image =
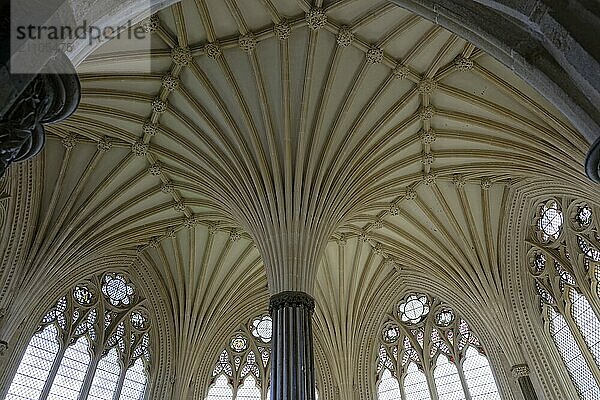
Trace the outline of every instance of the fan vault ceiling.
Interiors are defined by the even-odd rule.
[[[473,298],[474,308],[497,308],[482,319],[504,314],[502,228],[511,185],[522,181],[547,179],[548,174],[573,185],[590,186],[581,171],[588,143],[544,100],[496,61],[452,33],[386,1],[361,0],[315,1],[314,6],[305,0],[183,0],[141,23],[152,36],[152,53],[126,37],[107,42],[78,67],[82,84],[82,102],[75,116],[49,129],[49,140],[38,162],[40,217],[24,267],[59,271],[62,265],[91,255],[136,250],[145,262],[160,271],[169,295],[179,349],[178,376],[192,376],[201,366],[205,343],[254,314],[251,309],[238,313],[241,303],[266,304],[268,291],[303,290],[317,298],[316,328],[321,351],[327,354],[360,354],[351,346],[358,346],[368,312],[393,285],[401,285],[403,273],[444,285],[446,291]],[[337,386],[351,389],[355,383],[345,373],[359,361],[333,357]],[[511,338],[510,326],[498,335]],[[151,72],[142,71],[150,56]]]

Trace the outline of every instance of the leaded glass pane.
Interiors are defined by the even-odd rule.
[[[590,369],[585,360],[573,335],[568,326],[563,316],[553,309],[550,309],[550,333],[555,342],[570,375],[582,399],[587,400],[597,400],[600,396],[600,391]]]
[[[129,305],[131,302],[131,297],[134,292],[134,288],[126,282],[126,280],[123,276],[107,274],[104,278],[104,282],[102,286],[102,290],[111,304],[116,306],[123,305]]]
[[[237,352],[242,352],[248,348],[248,341],[243,335],[239,334],[238,333],[231,341],[230,345],[231,349]]]
[[[384,369],[380,382],[377,389],[378,400],[401,400],[401,395],[398,380],[394,377],[388,369]]]
[[[597,317],[586,297],[580,294],[572,288],[569,293],[572,304],[571,313],[575,321],[591,352],[595,359],[597,364],[600,362],[600,322]]]
[[[594,261],[599,262],[600,260],[600,250],[599,250],[594,246],[589,243],[580,236],[577,237],[579,246],[584,255],[588,258]]]
[[[398,308],[399,313],[402,321],[405,322],[409,322],[415,324],[421,321],[426,317],[429,312],[430,307],[428,302],[427,296],[420,294],[415,294],[408,297],[406,301],[401,303]]]
[[[72,345],[67,348],[62,359],[48,396],[47,400],[77,400],[79,395],[90,360],[89,347],[89,342],[85,336],[82,336]]]
[[[88,399],[107,400],[112,400],[114,394],[117,386],[120,372],[120,368],[117,350],[113,347],[99,362],[93,379],[89,394]]]
[[[271,341],[272,335],[272,320],[270,316],[262,316],[261,318],[257,318],[253,320],[251,328],[252,335],[266,343]]]
[[[426,378],[423,372],[420,371],[414,363],[410,363],[405,376],[403,384],[404,388],[404,392],[407,399],[414,400],[429,400],[430,396]]]
[[[146,376],[142,360],[139,357],[134,364],[127,370],[124,381],[120,397],[120,400],[139,400],[143,399],[146,385]]]
[[[434,372],[434,378],[439,400],[465,400],[466,398],[460,379],[458,372],[457,367],[452,363],[443,355],[439,355],[437,359],[436,366]]]
[[[542,207],[541,213],[541,217],[538,222],[538,228],[543,232],[545,240],[547,238],[556,239],[559,235],[564,221],[564,217],[562,212],[559,208],[558,204],[554,201],[550,201]]]
[[[261,392],[259,388],[256,383],[256,381],[252,375],[248,375],[245,379],[243,385],[239,388],[237,393],[236,400],[261,400]]]
[[[469,390],[472,400],[501,400],[492,372],[488,359],[472,347],[469,347],[466,352],[466,356],[463,365],[463,369],[467,386]]]
[[[13,380],[9,388],[6,400],[34,399],[38,399],[42,391],[43,387],[59,348],[59,344],[57,340],[57,328],[52,324],[33,336],[29,343]]]
[[[206,400],[233,400],[233,391],[231,387],[228,382],[228,378],[223,375],[219,375],[216,380],[214,384],[210,387]]]

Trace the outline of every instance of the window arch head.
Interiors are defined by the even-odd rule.
[[[272,330],[272,318],[268,315],[260,315],[253,318],[243,326],[227,337],[212,370],[212,375],[205,400],[269,400],[271,364],[270,365]],[[316,399],[318,400],[318,391],[315,391]]]
[[[27,347],[8,391],[8,396],[42,399],[57,397],[67,399],[87,398],[92,399],[115,398],[125,400],[142,398],[146,392],[151,364],[150,335],[151,323],[148,312],[144,306],[145,300],[133,283],[123,273],[107,272],[79,282],[47,310]]]
[[[381,328],[379,342],[376,371],[377,392],[378,400],[391,400],[443,398],[465,399],[467,390],[471,399],[500,399],[498,389],[484,349],[475,333],[471,329],[466,321],[450,307],[433,297],[422,293],[411,293],[403,299],[393,311],[389,313]],[[434,382],[433,387],[427,382]],[[484,391],[479,389],[485,387]]]
[[[270,349],[272,333],[272,321],[269,315],[261,315],[252,319],[244,326],[236,331],[228,338],[226,346],[222,349],[214,366],[206,400],[218,400],[251,399],[260,400],[266,398],[270,381]]]
[[[527,243],[528,247],[528,265],[534,291],[537,296],[545,334],[551,337],[564,363],[565,370],[570,376],[576,390],[582,399],[596,398],[600,393],[597,389],[600,385],[600,236],[597,208],[588,202],[573,198],[561,197],[541,201],[537,206],[532,225],[534,228]]]

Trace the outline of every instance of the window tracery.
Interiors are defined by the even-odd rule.
[[[214,366],[208,392],[205,400],[270,400],[270,363],[272,331],[272,318],[268,315],[262,315],[256,317],[229,337]],[[319,400],[318,391],[316,391],[316,399]]]
[[[212,378],[206,400],[266,400],[270,381],[270,345],[272,333],[272,320],[267,314],[255,318],[242,328],[233,334],[228,341],[228,345],[222,350],[213,369]]]
[[[29,342],[7,394],[7,399],[99,399],[140,400],[145,396],[151,359],[149,330],[150,323],[143,299],[126,277],[117,273],[106,273],[80,282],[67,294],[59,299],[42,318],[39,327]]]
[[[528,243],[529,247],[529,271],[534,280],[535,290],[540,302],[539,306],[546,332],[551,336],[581,399],[600,399],[600,292],[598,283],[600,278],[600,240],[597,210],[591,205],[577,199],[555,198],[539,204],[534,218],[531,238]]]
[[[465,320],[438,300],[424,294],[415,293],[407,296],[388,317],[381,329],[380,345],[377,360],[377,392],[378,400],[458,400],[462,399],[485,400],[500,399],[499,392],[483,347]]]

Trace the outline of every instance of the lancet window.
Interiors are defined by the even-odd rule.
[[[80,282],[68,293],[59,299],[45,314],[25,351],[8,391],[7,400],[27,399],[59,399],[126,400],[140,400],[144,398],[148,387],[149,370],[151,366],[150,339],[150,321],[144,305],[144,300],[129,279],[118,273],[106,273]]]
[[[208,393],[205,400],[270,400],[270,363],[272,331],[272,319],[267,314],[252,319],[247,325],[237,331],[231,336],[222,350],[214,366]],[[318,391],[315,398],[318,400]]]
[[[600,236],[598,218],[598,209],[587,203],[576,199],[554,198],[540,203],[537,207],[528,244],[529,248],[529,266],[536,293],[540,301],[539,306],[545,331],[553,340],[577,391],[581,399],[596,399],[600,398],[600,258]]]
[[[220,354],[213,370],[211,382],[206,400],[264,400],[268,398],[270,371],[270,347],[272,332],[272,319],[267,315],[255,318],[248,324],[233,334]]]
[[[425,294],[414,293],[407,296],[388,317],[381,330],[376,379],[378,400],[500,400],[500,394],[484,349],[479,340],[466,321],[453,310],[438,300]]]

